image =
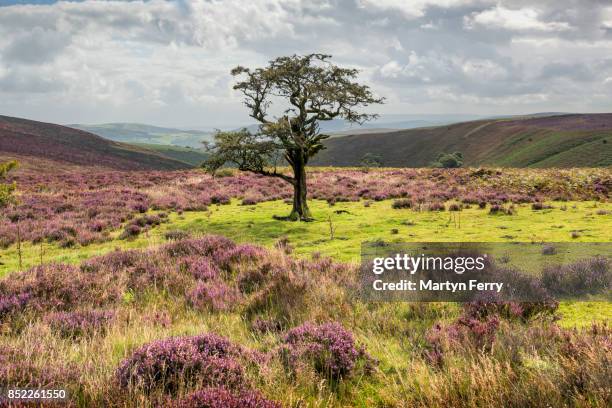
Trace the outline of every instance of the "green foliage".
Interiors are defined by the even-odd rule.
[[[339,67],[328,62],[331,56],[323,54],[310,54],[303,56],[295,55],[273,59],[266,68],[251,69],[239,66],[232,70],[231,74],[242,78],[233,87],[244,95],[244,104],[249,109],[251,117],[260,123],[259,130],[255,135],[245,129],[234,132],[216,132],[213,144],[206,144],[210,156],[202,166],[212,173],[227,163],[236,165],[239,170],[280,178],[293,185],[295,191],[293,210],[288,218],[292,220],[310,220],[307,201],[305,168],[311,158],[325,148],[322,142],[330,136],[319,132],[319,122],[341,118],[349,122],[362,123],[377,116],[359,112],[358,108],[383,102],[383,98],[376,98],[367,86],[354,82],[359,70]],[[271,117],[269,111],[272,106],[279,103],[288,106],[281,117]],[[276,172],[276,166],[281,160],[293,169],[293,176]]]
[[[368,152],[363,155],[363,156],[360,162],[361,166],[364,167],[381,167],[383,164],[382,156]]]
[[[438,157],[436,161],[432,163],[432,167],[443,168],[460,168],[463,164],[463,156],[461,152],[455,152],[453,153],[441,153]]]
[[[13,199],[12,194],[16,187],[15,183],[6,183],[7,174],[13,169],[17,167],[17,161],[10,161],[5,163],[0,163],[0,207],[3,207],[10,203]]]

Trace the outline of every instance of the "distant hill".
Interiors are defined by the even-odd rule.
[[[359,134],[328,139],[325,143],[327,148],[319,153],[310,163],[316,165],[358,166],[364,154],[369,153],[381,156],[385,166],[400,167],[427,167],[440,153],[460,151],[464,156],[466,166],[490,165],[509,167],[595,167],[612,166],[612,114],[565,114],[552,116],[533,115],[519,118],[479,120],[442,126],[377,133]]]
[[[59,125],[11,117],[0,116],[0,156],[40,159],[57,161],[63,165],[68,164],[102,167],[120,170],[169,170],[182,169],[191,167],[185,163],[165,157],[153,151],[139,147],[111,141],[87,132]]]
[[[203,141],[211,141],[213,138],[213,133],[204,131],[194,130],[185,130],[153,126],[144,124],[128,123],[111,123],[95,125],[71,124],[67,126],[77,129],[83,130],[111,140],[128,143],[171,145],[197,148],[201,147]]]
[[[206,159],[208,157],[206,153],[203,149],[198,149],[190,147],[185,147],[168,145],[152,144],[134,143],[134,145],[154,151],[166,157],[183,162],[195,167],[200,166]]]

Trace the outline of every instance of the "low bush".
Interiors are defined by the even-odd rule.
[[[126,388],[136,388],[150,391],[157,386],[164,391],[170,393],[177,391],[181,386],[198,386],[209,387],[222,386],[232,390],[242,390],[248,385],[243,366],[236,358],[240,356],[241,350],[226,339],[213,334],[203,334],[197,336],[173,337],[146,344],[135,350],[129,357],[122,361],[116,372],[116,377],[120,386]]]
[[[399,200],[395,200],[392,204],[392,208],[395,209],[409,209],[413,207],[413,204],[411,200],[407,199],[397,199]]]
[[[366,351],[364,347],[357,347],[352,334],[338,323],[332,322],[319,325],[307,323],[289,330],[283,340],[284,345],[281,349],[283,360],[290,369],[294,370],[302,363],[310,364],[319,374],[327,378],[336,380],[352,376],[359,370],[366,374],[371,372],[373,368],[373,360]]]
[[[547,265],[543,270],[541,279],[543,286],[555,295],[564,296],[576,296],[600,293],[609,290],[612,286],[612,272],[609,259],[601,256],[581,260],[570,264],[562,265]]]
[[[53,313],[47,316],[45,320],[50,327],[59,334],[64,337],[75,338],[83,336],[90,336],[94,334],[100,334],[104,332],[110,322],[114,319],[115,315],[114,311],[102,310],[90,310],[88,311],[62,312]]]
[[[225,282],[216,280],[218,281],[204,282],[199,282],[195,288],[187,295],[190,305],[199,310],[208,310],[216,312],[221,311],[226,311],[234,307],[239,299],[239,293],[237,289],[226,284]]]

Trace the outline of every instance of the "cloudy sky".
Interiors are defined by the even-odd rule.
[[[549,111],[612,112],[612,2],[608,1],[392,0],[260,0],[98,1],[0,0],[0,114],[64,123],[93,123],[125,121],[177,126],[219,126],[250,122],[238,94],[231,89],[232,79],[228,72],[234,65],[261,66],[275,56],[316,52],[331,53],[337,63],[362,69],[362,79],[388,102],[376,110],[380,113],[419,114],[431,113],[510,114]]]

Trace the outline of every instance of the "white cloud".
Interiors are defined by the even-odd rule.
[[[479,12],[475,12],[464,18],[464,23],[467,28],[474,28],[478,26],[489,28],[500,28],[515,31],[536,31],[551,32],[572,30],[572,26],[568,22],[550,21],[541,21],[540,14],[535,8],[530,8],[510,9],[498,4],[496,7]]]
[[[522,112],[532,99],[539,110],[564,111],[579,103],[581,110],[610,108],[612,96],[595,98],[607,77],[612,79],[612,41],[606,28],[612,21],[612,8],[591,6],[588,12],[572,1],[537,2],[538,6],[518,8],[518,1],[488,0],[254,0],[96,1],[60,2],[50,5],[0,7],[0,113],[66,123],[116,121],[138,121],[174,125],[220,126],[224,123],[250,122],[239,94],[233,90],[229,70],[236,65],[261,66],[274,57],[296,53],[324,52],[333,54],[338,64],[362,69],[360,78],[389,101],[377,112],[411,110],[481,112],[500,105],[504,113]]]
[[[413,19],[423,17],[427,8],[433,6],[441,8],[450,8],[464,6],[484,2],[477,0],[399,0],[357,0],[360,7],[368,9],[387,11],[399,11],[406,19]]]
[[[503,67],[491,60],[467,60],[462,65],[462,72],[468,77],[475,80],[489,81],[502,79],[508,76],[508,71]]]

